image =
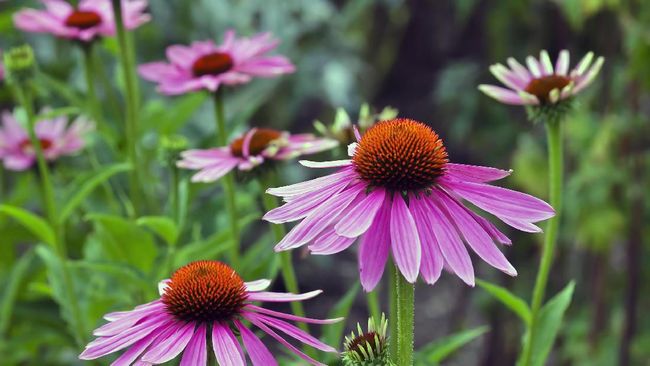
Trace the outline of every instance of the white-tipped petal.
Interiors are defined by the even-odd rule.
[[[555,71],[555,73],[559,75],[566,76],[568,72],[569,68],[570,60],[570,55],[568,51],[566,50],[562,50],[559,54],[556,64]]]
[[[571,76],[579,76],[583,74],[587,69],[593,60],[594,54],[593,52],[588,52],[582,59],[573,71]]]
[[[559,101],[560,97],[560,90],[557,88],[553,88],[549,93],[549,101],[552,103],[556,103]]]
[[[527,66],[534,77],[538,78],[542,76],[542,71],[539,62],[532,56],[528,56],[526,59]]]
[[[540,53],[540,60],[542,68],[543,74],[546,75],[552,75],[554,72],[552,63],[549,55],[547,51],[543,49]]]

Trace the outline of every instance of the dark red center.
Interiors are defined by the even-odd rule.
[[[538,78],[532,79],[526,87],[525,90],[528,93],[534,95],[538,98],[540,102],[545,103],[549,102],[550,98],[550,93],[552,90],[557,89],[560,91],[571,82],[571,79],[567,77],[559,75],[549,75]]]
[[[278,139],[282,136],[281,132],[276,130],[263,128],[255,129],[255,131],[250,139],[249,148],[249,156],[253,156],[261,154],[273,141]],[[231,152],[234,156],[243,157],[243,146],[246,135],[236,139],[230,145]]]
[[[88,29],[96,26],[101,24],[102,20],[101,16],[97,13],[92,11],[88,11],[76,10],[69,15],[65,21],[65,26],[81,29]]]
[[[430,187],[443,172],[448,159],[448,155],[442,141],[435,131],[423,123],[408,119],[398,118],[377,123],[364,134],[359,142],[352,159],[356,170],[361,177],[372,186],[379,186],[395,191],[416,191]]]
[[[192,66],[192,71],[194,76],[217,75],[224,73],[230,70],[234,65],[232,57],[228,53],[215,52],[203,56],[197,59]]]
[[[39,139],[41,150],[47,150],[52,147],[53,143],[50,139],[41,138]],[[32,145],[31,140],[27,139],[23,141],[19,145],[22,150],[32,149]]]
[[[381,354],[381,349],[377,349],[384,341],[381,336],[377,333],[373,331],[369,331],[369,332],[361,334],[353,339],[345,345],[346,351],[351,352],[357,352],[361,354],[360,348],[366,350],[368,346],[375,352],[375,355]],[[380,340],[379,341],[379,345],[377,345],[376,339]]]
[[[167,311],[178,319],[186,321],[208,322],[229,320],[241,311],[247,296],[245,284],[238,274],[229,266],[221,262],[205,260],[193,262],[177,270],[172,276],[165,292],[162,296],[162,301],[166,306]]]

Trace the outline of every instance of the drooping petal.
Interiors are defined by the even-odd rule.
[[[279,319],[260,314],[256,314],[257,319],[267,325],[274,328],[299,341],[310,346],[325,352],[336,352],[336,349],[322,342],[313,336],[293,325]]]
[[[184,324],[180,323],[175,325],[173,329],[173,333],[168,337],[156,345],[151,347],[149,351],[142,356],[142,361],[154,363],[158,364],[168,362],[180,354],[185,348],[190,341],[193,335],[195,326],[193,322]]]
[[[311,253],[317,255],[329,255],[338,253],[346,249],[354,243],[356,239],[338,235],[334,229],[334,227],[326,230],[315,239],[313,244],[308,247]]]
[[[180,366],[207,366],[207,351],[206,347],[207,337],[207,328],[205,324],[200,324],[194,333],[183,354],[180,364]]]
[[[482,166],[470,165],[463,164],[447,163],[445,167],[445,177],[447,177],[462,181],[468,181],[481,183],[499,180],[508,176],[512,173],[512,170],[503,170],[495,168]]]
[[[433,228],[438,223],[434,222],[428,206],[423,199],[412,196],[409,208],[415,221],[420,239],[422,250],[422,258],[420,271],[426,283],[433,284],[439,279],[444,265],[444,259],[439,247]]]
[[[214,353],[220,366],[245,366],[246,363],[244,357],[243,352],[238,341],[228,326],[223,324],[220,322],[214,322],[212,328],[212,344]]]
[[[482,84],[484,85],[479,85],[478,89],[487,95],[499,101],[507,104],[516,105],[522,105],[529,104],[520,94],[511,90],[504,88],[496,86]]]
[[[279,364],[268,349],[254,333],[246,327],[239,320],[235,320],[234,323],[239,331],[245,348],[253,365],[254,366],[274,366]]]
[[[276,302],[284,302],[301,301],[310,299],[315,297],[322,293],[322,289],[313,291],[301,294],[283,293],[269,292],[253,292],[248,294],[248,301]]]
[[[332,184],[342,181],[350,182],[352,177],[356,176],[356,172],[351,168],[344,168],[335,173],[321,177],[306,181],[291,185],[268,189],[266,193],[281,197],[285,197],[285,201],[292,197],[297,197],[318,190],[322,189]]]
[[[341,217],[335,226],[336,234],[350,238],[355,238],[366,232],[374,220],[376,214],[383,204],[386,191],[383,189],[375,189],[369,194],[358,204],[351,208],[346,214]]]
[[[245,309],[279,318],[300,322],[308,323],[313,324],[333,324],[339,322],[345,318],[323,319],[317,319],[302,317],[275,311],[254,305],[248,304]]]
[[[366,292],[372,291],[380,280],[382,276],[388,256],[390,247],[390,199],[386,198],[384,203],[376,215],[371,226],[361,238],[359,253],[359,263],[360,281]]]
[[[419,273],[421,257],[421,245],[414,219],[400,194],[396,194],[393,198],[390,216],[390,233],[392,254],[396,265],[404,277],[411,283],[415,282]]]

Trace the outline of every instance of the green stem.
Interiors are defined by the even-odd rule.
[[[399,273],[394,263],[391,260],[388,265],[389,273],[389,295],[389,335],[392,339],[389,343],[389,351],[390,359],[394,362],[396,362],[398,353],[398,345],[396,339],[398,332],[398,309],[397,278]]]
[[[300,293],[299,288],[292,259],[291,251],[280,252],[281,268],[282,276],[287,290],[292,293]],[[264,208],[266,212],[278,207],[278,203],[276,197],[265,193],[266,189],[277,186],[275,177],[272,172],[268,172],[265,177],[260,179],[263,190],[261,191]],[[276,243],[281,241],[287,233],[283,224],[270,224],[274,237]],[[305,312],[301,302],[292,302],[291,305],[293,313],[298,316],[305,317]],[[304,330],[308,332],[308,325],[299,322],[299,326]]]
[[[391,314],[396,317],[390,319],[390,323],[395,324],[390,328],[396,332],[391,335],[392,339],[391,344],[391,357],[395,364],[400,365],[413,365],[414,335],[414,285],[408,282],[396,268],[393,268],[393,283],[395,287],[392,294],[391,305],[397,308],[391,308]]]
[[[63,223],[60,223],[57,217],[57,206],[51,177],[47,163],[45,159],[41,144],[35,132],[36,118],[31,94],[27,87],[23,88],[20,84],[16,89],[17,98],[24,109],[26,113],[28,126],[28,133],[31,145],[35,152],[37,164],[44,204],[48,221],[55,233],[55,239],[54,246],[61,261],[63,285],[67,300],[70,305],[73,335],[78,346],[83,346],[85,343],[85,329],[81,312],[79,307],[79,303],[74,288],[74,284],[67,261],[67,249],[64,242],[65,237]]]
[[[174,162],[171,162],[169,166],[170,170],[171,213],[173,219],[176,224],[179,231],[182,230],[182,221],[180,209],[180,175],[177,167],[176,167]],[[170,243],[168,250],[166,261],[166,270],[165,274],[170,274],[174,269],[173,260],[176,250],[177,243]]]
[[[381,309],[379,299],[379,288],[377,287],[372,291],[367,293],[366,296],[370,315],[378,322],[381,318]]]
[[[133,46],[124,27],[122,13],[122,4],[121,0],[112,0],[117,36],[119,47],[119,55],[124,75],[126,95],[126,108],[125,125],[126,141],[129,160],[134,168],[130,170],[129,178],[130,196],[133,202],[136,217],[142,212],[141,199],[137,151],[138,132],[137,127],[138,101],[138,91],[137,80],[135,72],[135,64]]]
[[[539,319],[540,311],[542,307],[549,274],[552,265],[557,238],[562,206],[563,155],[561,126],[560,121],[555,120],[546,122],[548,145],[549,179],[550,203],[555,209],[555,216],[548,221],[545,233],[546,234],[542,251],[542,256],[533,292],[533,296],[531,306],[531,321],[523,353],[524,366],[531,365],[533,351],[532,347],[538,334]]]
[[[231,263],[237,269],[240,259],[240,236],[236,203],[236,197],[234,175],[232,172],[221,178],[226,204],[233,243],[230,253]],[[228,143],[224,108],[223,95],[221,87],[214,95],[215,114],[217,137],[218,146],[227,146]]]

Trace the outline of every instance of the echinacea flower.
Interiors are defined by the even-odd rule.
[[[82,149],[85,144],[83,136],[94,129],[94,124],[83,117],[79,117],[69,125],[65,116],[48,119],[42,119],[35,125],[35,132],[46,160],[51,161],[65,155],[72,155]],[[0,158],[7,169],[17,171],[27,170],[36,162],[36,154],[27,131],[18,122],[15,116],[5,111],[2,115],[2,126],[0,126]]]
[[[474,285],[474,273],[471,260],[463,241],[488,264],[510,275],[516,275],[516,271],[493,243],[511,244],[510,240],[490,222],[465,206],[463,199],[494,215],[510,226],[523,231],[536,232],[542,231],[532,223],[553,217],[554,211],[547,203],[524,193],[493,186],[487,183],[509,176],[510,172],[494,168],[448,163],[448,155],[441,139],[431,128],[422,123],[407,119],[395,119],[379,122],[348,148],[351,159],[328,162],[300,162],[305,166],[316,168],[340,168],[337,172],[312,180],[288,186],[266,190],[270,194],[283,197],[285,204],[268,212],[263,219],[275,223],[281,223],[301,220],[275,247],[277,252],[307,245],[312,253],[326,255],[342,251],[359,239],[359,267],[361,283],[367,291],[372,290],[380,279],[390,252],[396,266],[408,282],[414,283],[420,273],[427,284],[436,283],[443,267],[452,271],[469,285]]]
[[[368,319],[367,331],[363,331],[360,324],[357,322],[357,335],[353,332],[345,338],[344,349],[342,360],[344,366],[392,366],[395,364],[389,359],[387,331],[388,323],[383,313],[379,321],[372,317]]]
[[[160,287],[160,298],[127,311],[106,314],[104,318],[110,322],[93,331],[98,338],[88,344],[79,359],[92,360],[128,348],[112,365],[142,365],[161,364],[176,358],[182,351],[181,366],[204,366],[208,364],[208,354],[206,345],[210,340],[218,364],[222,366],[242,366],[246,364],[244,348],[254,366],[270,366],[277,365],[275,358],[254,332],[243,321],[247,321],[278,341],[296,355],[314,365],[322,365],[303,353],[277,333],[278,331],[302,343],[326,352],[337,352],[333,348],[284,320],[316,324],[331,324],[342,319],[320,320],[300,317],[271,310],[255,305],[254,302],[290,302],[310,299],[320,294],[320,290],[302,294],[279,293],[262,291],[270,285],[269,279],[246,282],[228,265],[215,261],[197,261],[180,268],[172,275],[171,279],[162,281]]]
[[[570,62],[569,52],[565,50],[561,51],[554,66],[547,51],[542,50],[538,59],[532,56],[526,58],[527,69],[513,58],[507,60],[509,68],[501,64],[496,64],[490,67],[491,73],[508,88],[490,85],[480,85],[479,89],[489,96],[503,103],[517,105],[540,105],[555,104],[576,95],[593,82],[604,62],[604,58],[599,56],[593,64],[594,52],[587,53],[573,70],[569,70]]]
[[[223,43],[218,46],[211,40],[194,42],[190,46],[174,45],[168,47],[166,52],[169,62],[153,62],[139,66],[139,72],[144,79],[158,83],[158,91],[163,94],[170,95],[176,95],[201,90],[216,91],[221,85],[235,85],[249,82],[253,77],[271,77],[294,72],[295,66],[284,56],[271,56],[267,53],[275,48],[279,42],[268,33],[262,33],[249,38],[236,38],[234,30],[226,31]]]
[[[293,134],[266,128],[253,128],[245,134],[231,142],[230,146],[201,150],[197,149],[184,151],[180,154],[182,158],[177,165],[182,168],[201,170],[191,178],[193,182],[214,182],[236,167],[240,170],[245,171],[250,170],[268,160],[288,160],[302,155],[311,154],[334,148],[338,143],[334,140],[316,137],[310,134]]]
[[[14,23],[17,28],[28,32],[49,33],[58,37],[85,42],[90,42],[101,36],[113,36],[116,32],[116,28],[111,0],[80,0],[76,7],[63,0],[41,0],[45,8],[44,10],[28,9],[21,10],[14,15]],[[128,29],[134,29],[150,20],[150,15],[145,13],[148,4],[148,0],[122,0],[124,25]]]

